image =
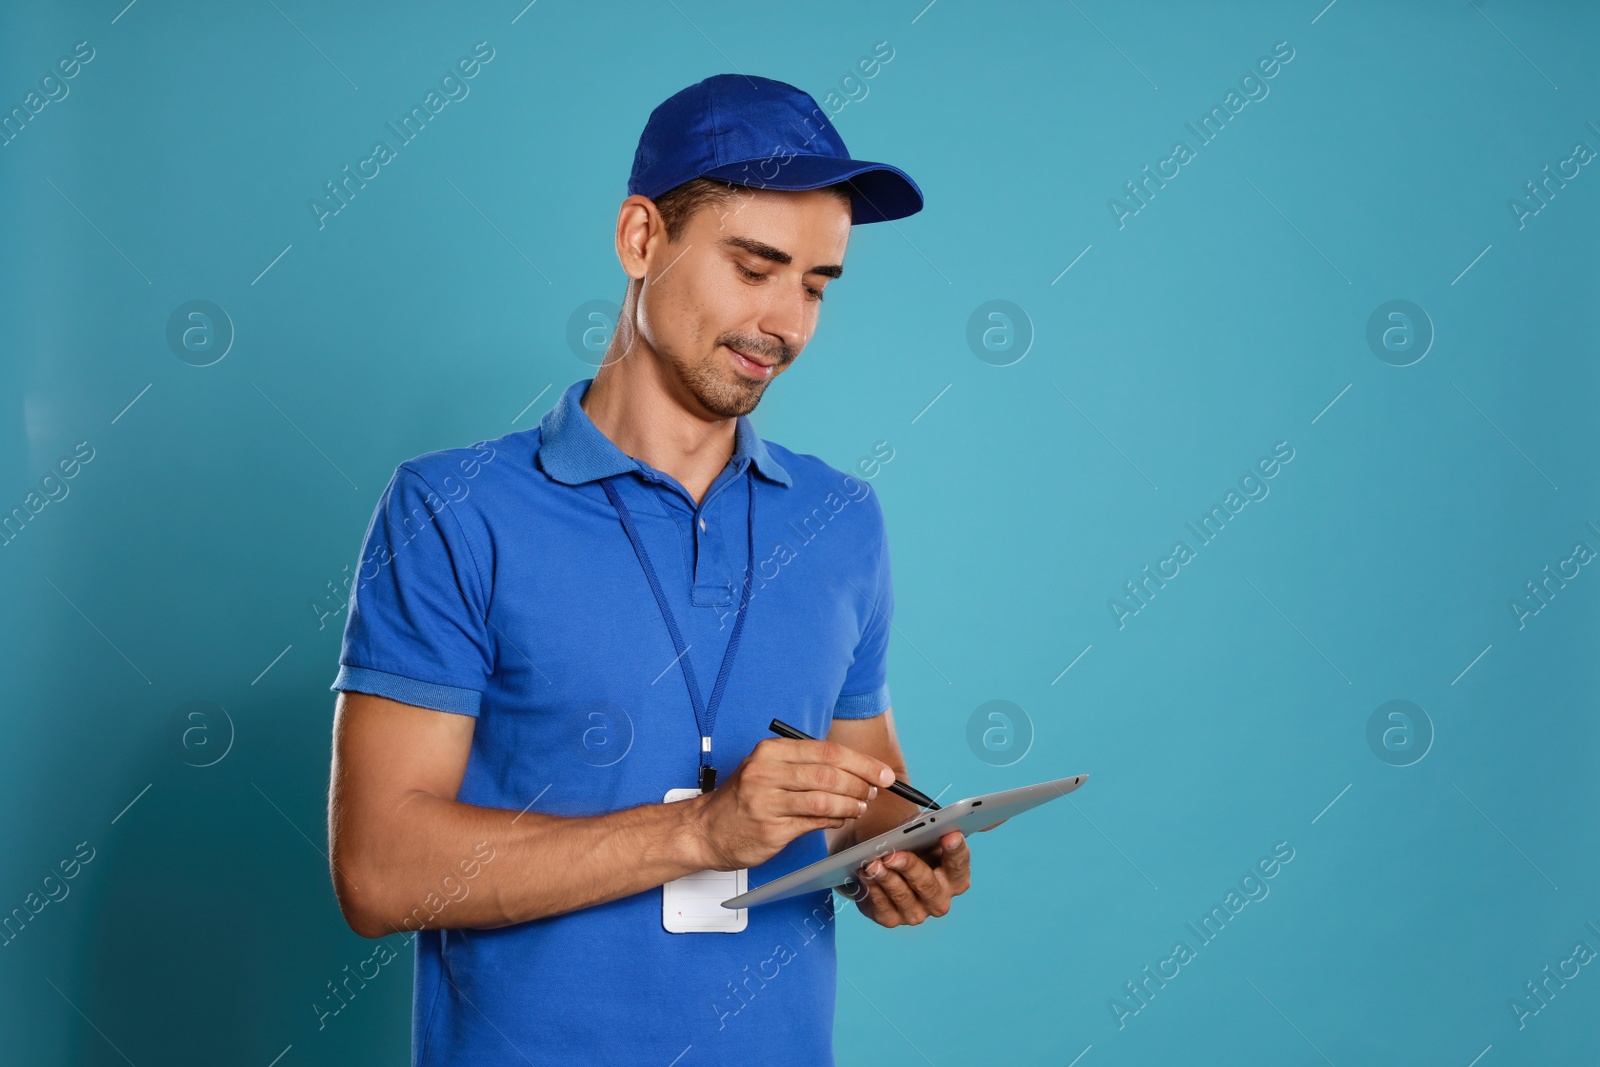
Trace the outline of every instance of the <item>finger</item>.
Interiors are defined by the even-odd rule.
[[[950,894],[948,883],[942,871],[938,871],[913,853],[897,852],[887,861],[892,870],[897,871],[917,896],[922,905],[932,914],[941,915],[948,910]]]
[[[880,864],[891,856],[895,850],[890,844],[880,842],[874,846],[871,856],[859,864],[859,868],[864,870],[871,869],[874,863]]]
[[[880,862],[874,865],[878,869],[876,874],[870,866],[867,875],[872,878],[875,885],[882,890],[903,922],[909,925],[920,924],[927,916],[927,911],[912,888],[895,868]]]
[[[852,773],[825,763],[794,763],[785,765],[786,776],[779,784],[784,788],[799,791],[820,791],[833,793],[865,801],[876,797],[877,787]]]
[[[834,887],[835,891],[850,900],[859,904],[866,900],[868,896],[867,887],[858,879],[853,877],[843,883]]]
[[[957,833],[950,833],[941,840],[942,852],[939,867],[945,873],[952,894],[958,894],[970,887],[970,853],[964,835]]]
[[[874,921],[888,928],[900,925],[902,921],[898,911],[880,886],[870,879],[862,882],[866,889],[867,898],[865,910]]]
[[[929,912],[912,889],[895,870],[885,867],[879,878],[879,883],[900,921],[906,925],[920,925],[928,916]]]
[[[866,801],[850,796],[843,796],[835,793],[818,791],[797,792],[784,790],[775,795],[773,812],[778,815],[811,819],[855,819],[866,811]]]
[[[895,781],[895,771],[882,761],[834,741],[827,740],[766,739],[757,746],[773,744],[783,747],[777,749],[786,761],[792,763],[819,763],[829,765],[854,775],[870,786],[886,787]]]

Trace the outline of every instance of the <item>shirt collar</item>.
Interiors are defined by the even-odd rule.
[[[593,378],[573,382],[541,420],[541,437],[537,460],[542,469],[554,479],[565,484],[575,485],[638,469],[640,462],[622,452],[591,420],[580,404]],[[769,479],[785,486],[792,484],[790,475],[777,461],[746,416],[739,416],[736,421],[735,444],[732,461],[742,470],[746,463],[753,463],[756,471]]]

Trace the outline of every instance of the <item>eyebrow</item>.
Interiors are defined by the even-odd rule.
[[[735,247],[754,255],[784,265],[792,264],[792,255],[782,250],[755,239],[738,236],[729,236],[722,239],[721,244]],[[843,268],[840,264],[812,266],[805,274],[816,273],[832,278],[838,278],[843,274]]]

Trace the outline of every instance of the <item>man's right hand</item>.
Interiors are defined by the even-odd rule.
[[[813,830],[841,827],[867,810],[867,802],[895,780],[894,769],[880,760],[833,741],[772,738],[762,740],[721,785],[708,794],[681,802],[704,848],[705,869],[726,871],[757,866],[772,858],[793,839]]]

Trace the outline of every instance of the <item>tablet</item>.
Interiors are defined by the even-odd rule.
[[[972,834],[993,827],[1004,820],[1071,793],[1088,779],[1086,773],[958,801],[934,811],[924,810],[893,829],[721,903],[723,908],[740,909],[845,884],[872,859],[899,850],[915,852],[936,845],[940,836],[957,829],[970,838]]]

